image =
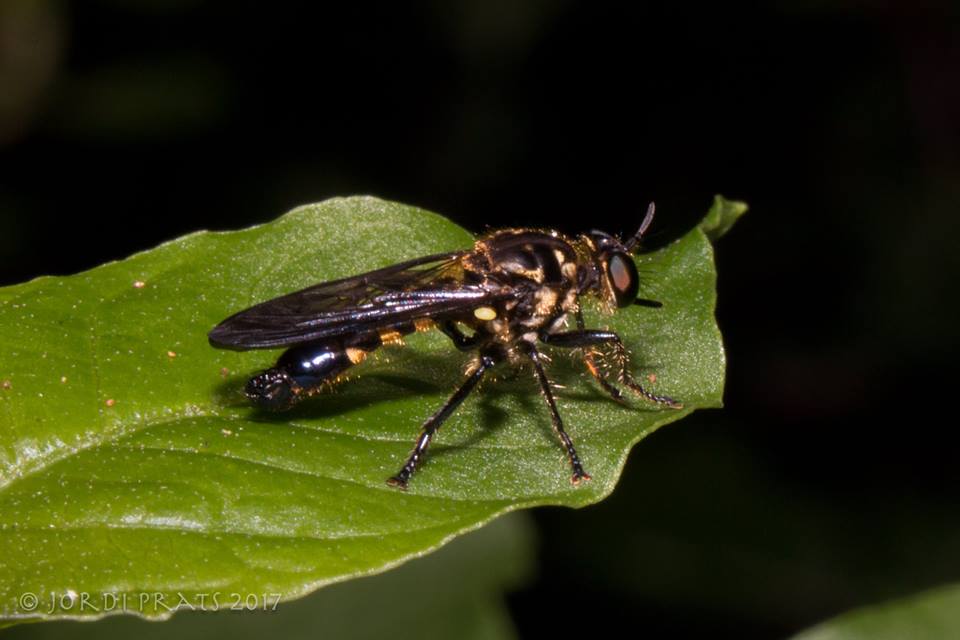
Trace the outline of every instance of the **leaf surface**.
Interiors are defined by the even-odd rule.
[[[427,552],[509,510],[539,505],[581,506],[600,500],[612,490],[631,446],[657,428],[698,408],[721,406],[725,357],[714,317],[715,283],[712,247],[704,229],[697,228],[665,248],[638,257],[643,296],[663,301],[663,309],[631,307],[610,317],[588,312],[588,324],[613,328],[625,338],[637,375],[656,374],[650,388],[684,401],[683,411],[669,410],[633,398],[627,408],[606,398],[573,355],[551,350],[550,376],[560,385],[558,404],[592,481],[576,488],[529,371],[503,369],[446,423],[406,493],[384,484],[403,462],[422,423],[454,389],[469,356],[455,351],[439,333],[410,335],[405,348],[387,346],[357,369],[355,378],[283,415],[265,415],[250,408],[240,392],[247,376],[272,364],[278,351],[231,352],[210,348],[205,334],[224,317],[251,304],[325,280],[344,277],[422,255],[472,246],[472,235],[436,214],[372,198],[335,199],[296,209],[273,222],[238,232],[194,234],[72,277],[46,277],[0,290],[0,617],[8,619],[102,616],[74,601],[81,594],[126,596],[137,603],[126,611],[154,618],[170,614],[142,596],[153,592],[191,602],[213,591],[275,592],[290,600],[331,582],[376,572]],[[24,606],[23,593],[66,597],[49,613]],[[730,227],[717,199],[710,229]]]

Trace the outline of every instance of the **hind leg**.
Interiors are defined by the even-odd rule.
[[[398,473],[387,480],[389,485],[402,489],[406,489],[408,482],[421,462],[432,439],[440,427],[460,405],[477,385],[487,370],[496,364],[496,359],[488,354],[480,358],[475,367],[450,398],[429,418],[424,422],[413,449],[404,465]]]

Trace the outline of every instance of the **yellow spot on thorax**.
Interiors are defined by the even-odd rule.
[[[535,294],[536,306],[536,313],[546,316],[551,314],[556,306],[559,297],[557,292],[551,288],[543,287]]]
[[[497,313],[495,309],[491,307],[487,306],[477,307],[474,311],[474,316],[478,319],[484,321],[489,321],[494,319],[497,317]]]

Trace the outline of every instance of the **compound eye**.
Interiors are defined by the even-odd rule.
[[[607,273],[618,307],[624,307],[633,303],[638,293],[639,279],[635,264],[630,256],[624,253],[617,252],[611,255],[607,262]]]

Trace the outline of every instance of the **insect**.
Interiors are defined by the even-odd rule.
[[[244,392],[255,405],[271,411],[284,411],[326,387],[376,349],[416,331],[437,329],[447,335],[457,349],[474,353],[461,384],[446,402],[424,422],[411,452],[399,472],[387,480],[390,485],[405,489],[439,428],[476,387],[487,372],[500,363],[530,364],[571,467],[574,485],[590,479],[563,424],[545,368],[539,344],[581,349],[588,371],[611,397],[621,402],[623,393],[601,365],[612,364],[618,382],[649,401],[674,408],[682,407],[675,399],[648,391],[630,374],[627,352],[620,337],[612,331],[585,328],[580,298],[594,297],[607,312],[634,304],[661,306],[656,302],[638,299],[639,276],[631,255],[650,225],[655,211],[651,202],[639,230],[625,242],[597,230],[572,238],[550,230],[509,229],[492,232],[478,239],[472,249],[431,255],[348,278],[321,283],[256,305],[225,319],[208,334],[212,346],[240,350],[287,347],[274,366],[250,378]],[[576,329],[566,330],[569,317],[575,319]]]

